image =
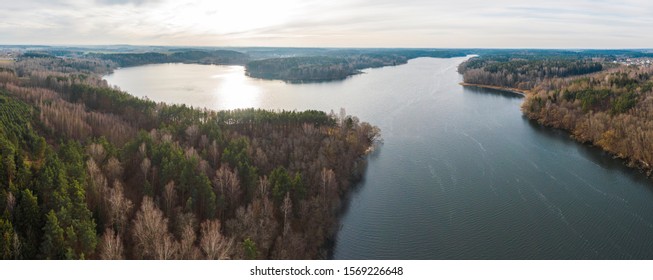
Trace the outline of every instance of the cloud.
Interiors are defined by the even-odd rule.
[[[266,1],[262,0],[219,1],[187,0],[96,0],[90,3],[83,0],[35,0],[31,1],[8,1],[0,11],[0,31],[3,43],[66,44],[112,44],[117,43],[175,45],[233,45],[407,47],[588,47],[596,48],[631,47],[653,47],[653,2],[632,0],[565,0],[539,1],[507,0],[485,1],[468,0],[446,1],[418,0],[349,0],[345,1],[291,0]]]
[[[123,5],[127,4],[140,5],[148,3],[157,3],[162,1],[160,0],[96,0],[96,3],[100,4],[109,5]]]

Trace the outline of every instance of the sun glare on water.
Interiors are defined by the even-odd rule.
[[[251,83],[251,79],[243,74],[244,68],[241,66],[229,66],[229,70],[224,73],[212,76],[212,78],[221,80],[218,87],[215,89],[214,93],[217,97],[219,104],[215,104],[213,108],[229,109],[259,107],[261,92],[260,88]]]

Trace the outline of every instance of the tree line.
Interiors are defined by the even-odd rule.
[[[240,52],[228,50],[205,50],[179,49],[168,53],[158,52],[132,53],[93,53],[89,55],[91,57],[114,62],[123,67],[137,66],[139,65],[163,63],[192,63],[207,64],[230,65],[242,65],[249,61],[249,55]]]
[[[533,54],[523,55],[500,55],[489,55],[471,58],[459,66],[458,70],[463,76],[464,83],[488,85],[520,89],[530,89],[544,80],[557,77],[565,77],[588,74],[601,71],[607,67],[603,61],[605,60],[598,61],[591,57],[563,55],[537,55]]]

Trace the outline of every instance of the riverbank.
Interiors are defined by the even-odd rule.
[[[472,83],[460,82],[459,84],[466,87],[473,87],[498,90],[517,94],[525,97],[532,92],[529,91],[514,88],[495,86],[491,85],[477,84]]]
[[[585,134],[587,133],[577,131],[574,127],[566,126],[559,122],[552,122],[528,110],[523,110],[524,107],[522,103],[522,112],[528,119],[533,120],[546,127],[564,130],[566,132],[575,140],[580,144],[586,145],[585,144],[598,147],[603,151],[609,154],[614,158],[623,160],[625,165],[635,170],[646,173],[647,177],[653,175],[653,169],[650,164],[640,159],[633,158],[633,156],[628,155],[622,151],[617,151],[612,147],[606,145],[606,140],[600,139],[593,139]],[[461,82],[460,85],[464,86],[490,89],[513,93],[526,97],[533,94],[533,92],[529,90],[523,90],[514,88],[470,83]],[[525,102],[530,102],[527,98]]]

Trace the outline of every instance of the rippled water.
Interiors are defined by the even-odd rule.
[[[500,259],[653,258],[653,185],[650,180],[594,148],[578,144],[562,132],[538,126],[521,116],[521,97],[495,91],[461,87],[456,68],[465,58],[442,59],[420,58],[401,66],[372,69],[343,81],[314,84],[291,84],[247,78],[242,67],[165,64],[120,69],[105,79],[137,96],[146,96],[150,99],[220,109],[255,107],[270,109],[302,109],[337,110],[343,106],[350,113],[381,128],[385,144],[370,157],[365,179],[354,191],[341,221],[341,228],[336,237],[333,258],[340,259]]]

